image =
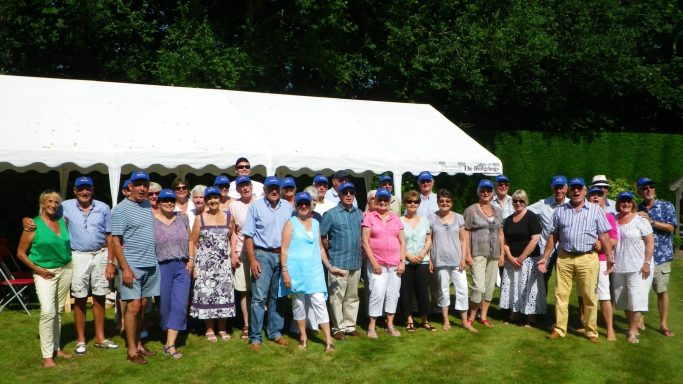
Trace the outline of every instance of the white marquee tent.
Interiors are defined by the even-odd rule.
[[[0,171],[8,169],[45,171],[57,169],[61,176],[61,188],[64,193],[71,170],[108,172],[112,196],[117,196],[121,175],[138,168],[163,174],[212,173],[234,174],[234,162],[240,156],[248,157],[257,172],[269,175],[331,173],[339,169],[345,169],[370,181],[373,175],[388,171],[393,173],[395,185],[400,185],[403,173],[430,170],[433,174],[480,173],[490,175],[502,173],[502,162],[429,105],[351,100],[219,90],[11,76],[0,76],[0,133]]]

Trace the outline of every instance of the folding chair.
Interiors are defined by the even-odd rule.
[[[4,244],[0,244],[0,286],[7,286],[9,291],[0,301],[0,313],[12,300],[17,299],[29,316],[31,315],[25,303],[25,298],[23,292],[35,283],[32,274],[29,272],[20,270],[12,272],[6,264],[5,259],[11,256],[8,247]]]

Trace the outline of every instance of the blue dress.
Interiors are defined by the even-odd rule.
[[[311,233],[309,234],[304,226],[297,217],[292,217],[288,220],[293,223],[292,232],[292,238],[288,248],[287,259],[287,266],[292,285],[289,289],[284,286],[281,279],[279,296],[282,297],[292,293],[301,293],[305,294],[324,293],[327,298],[327,287],[321,258],[319,238],[320,236],[318,220],[311,220]]]

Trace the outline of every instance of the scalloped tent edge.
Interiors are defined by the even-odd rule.
[[[366,101],[222,90],[0,75],[0,105],[4,106],[0,119],[4,139],[0,146],[0,170],[59,170],[62,193],[66,191],[69,172],[73,170],[90,171],[108,172],[112,197],[118,194],[120,175],[138,168],[163,174],[174,172],[181,176],[194,172],[234,172],[234,160],[244,156],[257,168],[270,175],[323,173],[329,175],[335,170],[344,169],[370,183],[374,175],[392,171],[395,185],[401,185],[403,173],[417,174],[425,169],[433,173],[497,175],[503,172],[501,161],[431,106],[420,104]]]

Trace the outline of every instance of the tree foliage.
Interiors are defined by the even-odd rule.
[[[0,2],[0,73],[248,90],[321,96],[430,103],[477,137],[493,130],[527,130],[585,135],[603,131],[676,132],[683,121],[683,61],[678,47],[683,39],[683,12],[676,0],[605,1],[479,0],[296,0],[245,0],[241,1],[197,0],[89,0],[21,0]]]

